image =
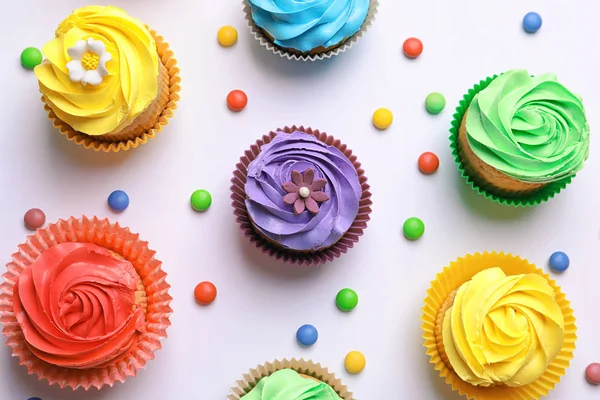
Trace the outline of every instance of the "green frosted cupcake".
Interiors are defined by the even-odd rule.
[[[479,83],[461,100],[452,124],[450,140],[453,153],[464,178],[480,193],[498,202],[513,205],[531,205],[540,203],[552,197],[567,185],[582,167],[589,154],[589,127],[581,99],[558,82],[554,74],[545,74],[533,78],[526,70],[511,70],[499,76],[495,76]]]

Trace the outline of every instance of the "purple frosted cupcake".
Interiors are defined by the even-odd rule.
[[[232,197],[235,211],[242,228],[254,243],[264,251],[287,261],[311,264],[320,263],[334,258],[343,253],[357,241],[368,221],[371,201],[363,171],[350,150],[329,135],[308,129],[292,127],[272,132],[251,148],[241,160],[232,183]]]

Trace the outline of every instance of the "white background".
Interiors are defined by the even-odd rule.
[[[0,253],[6,263],[28,233],[21,222],[26,209],[42,207],[49,223],[68,216],[95,215],[123,223],[149,241],[168,274],[174,310],[164,347],[139,375],[113,387],[86,392],[52,387],[27,374],[7,348],[0,348],[0,399],[23,400],[35,395],[45,400],[224,399],[233,383],[252,366],[281,357],[303,357],[321,362],[339,375],[360,400],[458,399],[435,373],[422,346],[420,318],[424,295],[436,273],[451,261],[467,253],[488,250],[518,253],[545,268],[551,252],[562,249],[571,257],[571,268],[557,279],[575,308],[578,328],[577,351],[568,371],[550,399],[599,399],[600,387],[589,386],[583,376],[587,364],[600,361],[599,270],[599,143],[594,136],[587,166],[563,194],[535,209],[515,209],[493,204],[471,190],[460,178],[448,149],[448,127],[458,100],[478,79],[513,68],[527,68],[531,73],[556,72],[563,84],[583,96],[592,129],[600,125],[598,2],[589,0],[419,0],[382,0],[376,22],[351,50],[330,61],[307,63],[289,61],[269,53],[250,36],[238,0],[114,0],[111,4],[121,6],[162,34],[173,47],[182,71],[182,98],[171,122],[153,141],[131,152],[112,154],[90,152],[66,140],[51,127],[40,102],[35,75],[19,66],[19,53],[27,46],[43,47],[70,10],[87,4],[80,0],[2,0],[2,58],[0,63],[2,126],[0,137]],[[319,268],[307,269],[282,264],[262,255],[244,239],[233,217],[229,197],[229,181],[238,158],[260,135],[286,124],[302,124],[326,131],[350,145],[364,165],[373,193],[372,221],[358,245],[340,259]],[[216,283],[220,295],[210,307],[199,307],[192,298],[195,284],[207,279]],[[344,286],[354,288],[360,295],[360,305],[350,314],[339,313],[334,304],[335,293]],[[319,342],[310,349],[299,348],[294,339],[297,327],[310,322],[320,330]],[[401,233],[402,222],[409,216],[422,217],[427,229],[420,241],[408,242]],[[213,195],[213,206],[204,214],[192,212],[188,196],[197,188],[207,188]],[[442,163],[434,176],[424,176],[416,169],[416,160],[423,151],[436,151]],[[353,349],[365,353],[368,365],[361,375],[351,376],[343,368],[344,355]],[[119,216],[107,209],[106,196],[117,188],[129,192],[131,206]],[[238,88],[248,93],[249,105],[242,113],[231,113],[224,103],[228,91]],[[424,97],[434,90],[445,94],[448,106],[439,116],[428,115],[424,108]],[[376,131],[371,124],[371,114],[378,107],[389,107],[396,119],[387,131]],[[400,52],[405,37],[418,36],[426,48],[418,60],[408,60]],[[232,48],[220,48],[215,37],[221,25],[236,26],[240,41]],[[522,16],[533,9],[543,16],[544,25],[536,35],[528,35],[521,29]]]

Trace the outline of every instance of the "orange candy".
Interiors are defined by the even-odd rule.
[[[207,281],[203,281],[196,286],[194,290],[194,295],[197,302],[204,305],[208,305],[214,301],[217,295],[217,291],[216,286],[212,283]]]
[[[418,159],[418,166],[420,171],[425,174],[432,174],[438,170],[439,164],[439,159],[435,153],[429,152],[424,152]]]
[[[409,58],[416,58],[422,53],[423,49],[423,43],[417,38],[412,37],[405,40],[403,47],[404,54]]]
[[[247,95],[243,91],[239,90],[233,90],[228,94],[227,99],[227,104],[230,110],[235,111],[239,111],[243,110],[246,106],[248,101]]]

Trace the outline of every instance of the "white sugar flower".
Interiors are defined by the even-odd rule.
[[[104,76],[109,75],[106,67],[106,62],[110,61],[112,57],[110,53],[106,51],[106,45],[102,41],[89,38],[86,41],[80,40],[72,47],[67,50],[68,54],[73,59],[66,64],[69,74],[70,79],[74,82],[81,82],[84,86],[89,83],[91,85],[99,85],[102,81]]]

